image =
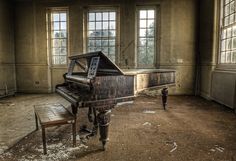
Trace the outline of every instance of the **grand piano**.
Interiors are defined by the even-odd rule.
[[[175,70],[154,70],[138,70],[136,69],[123,71],[117,66],[107,57],[100,51],[98,52],[92,52],[84,54],[76,55],[69,57],[70,61],[68,72],[63,75],[64,79],[64,83],[56,86],[56,92],[71,103],[72,111],[76,120],[78,108],[88,108],[88,120],[93,123],[93,128],[89,131],[91,136],[96,135],[99,127],[100,139],[104,150],[108,137],[108,128],[109,126],[111,109],[114,108],[117,103],[131,101],[141,91],[148,88],[159,87],[163,87],[162,94],[163,106],[166,107],[167,94],[168,92],[167,87],[175,84]]]

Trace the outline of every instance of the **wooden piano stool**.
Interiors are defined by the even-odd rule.
[[[55,126],[67,124],[72,124],[73,142],[73,146],[77,145],[76,144],[76,125],[75,116],[61,104],[43,104],[39,105],[35,105],[34,108],[36,124],[36,130],[38,130],[38,119],[42,129],[42,137],[44,154],[47,154],[46,142],[45,129],[45,128]]]

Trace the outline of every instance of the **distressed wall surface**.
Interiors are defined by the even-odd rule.
[[[46,7],[52,7],[69,6],[69,55],[81,53],[85,52],[83,34],[84,30],[83,25],[83,14],[86,8],[90,6],[114,6],[118,7],[120,15],[120,43],[118,47],[118,65],[122,68],[135,68],[135,41],[136,37],[135,28],[136,21],[135,17],[137,5],[156,5],[159,9],[159,19],[158,42],[156,68],[169,68],[177,70],[177,86],[169,92],[173,94],[193,94],[195,81],[195,63],[196,45],[197,7],[196,0],[151,0],[147,1],[141,0],[111,0],[113,1],[95,0],[79,1],[75,0],[65,1],[61,0],[57,1],[51,0],[40,0],[38,1],[29,0],[17,2],[15,11],[16,19],[16,55],[17,77],[17,85],[20,92],[49,92],[53,91],[53,87],[58,83],[63,82],[62,75],[66,71],[67,67],[51,67],[48,61],[46,37]]]
[[[200,95],[208,99],[211,99],[230,107],[236,109],[236,71],[235,67],[230,69],[223,66],[220,66],[217,62],[219,52],[218,48],[218,44],[219,38],[218,39],[219,29],[219,13],[220,5],[219,0],[201,0],[200,7],[200,33],[199,31],[200,37],[199,41],[200,61],[201,61],[200,68],[201,66],[200,75]]]
[[[14,35],[13,20],[13,16],[14,10],[12,4],[7,0],[1,0],[0,3],[0,97],[5,95],[14,93],[16,90],[15,66],[14,45]]]

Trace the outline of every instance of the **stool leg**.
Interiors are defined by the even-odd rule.
[[[77,146],[76,145],[76,116],[73,117],[75,117],[74,122],[72,125],[73,141],[73,147]]]
[[[38,130],[38,119],[36,113],[35,114],[35,118],[36,126],[36,130]]]
[[[42,134],[43,148],[44,154],[47,154],[46,141],[45,131],[45,127],[42,127]]]

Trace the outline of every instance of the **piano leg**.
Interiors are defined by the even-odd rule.
[[[96,108],[92,108],[94,116],[94,118],[93,122],[94,120],[93,125],[94,123],[93,131],[93,135],[96,135],[97,134],[98,124],[96,110]]]
[[[162,94],[162,101],[164,110],[166,110],[167,100],[168,92],[168,88],[164,87],[166,88],[163,88],[161,92]]]
[[[97,116],[98,124],[99,124],[100,138],[101,143],[102,141],[103,146],[103,150],[105,150],[105,146],[107,141],[108,141],[108,132],[110,121],[110,116],[111,110],[103,110],[99,109],[98,112],[99,112]]]
[[[76,144],[76,133],[77,129],[76,131],[77,125],[77,111],[78,111],[76,106],[72,104],[71,106],[73,115],[74,115],[74,121],[75,121],[73,125],[72,124],[73,128],[72,127],[73,130],[73,145],[75,148]]]
[[[89,107],[87,117],[88,115],[88,118],[89,122],[93,122],[92,113],[92,107]]]

